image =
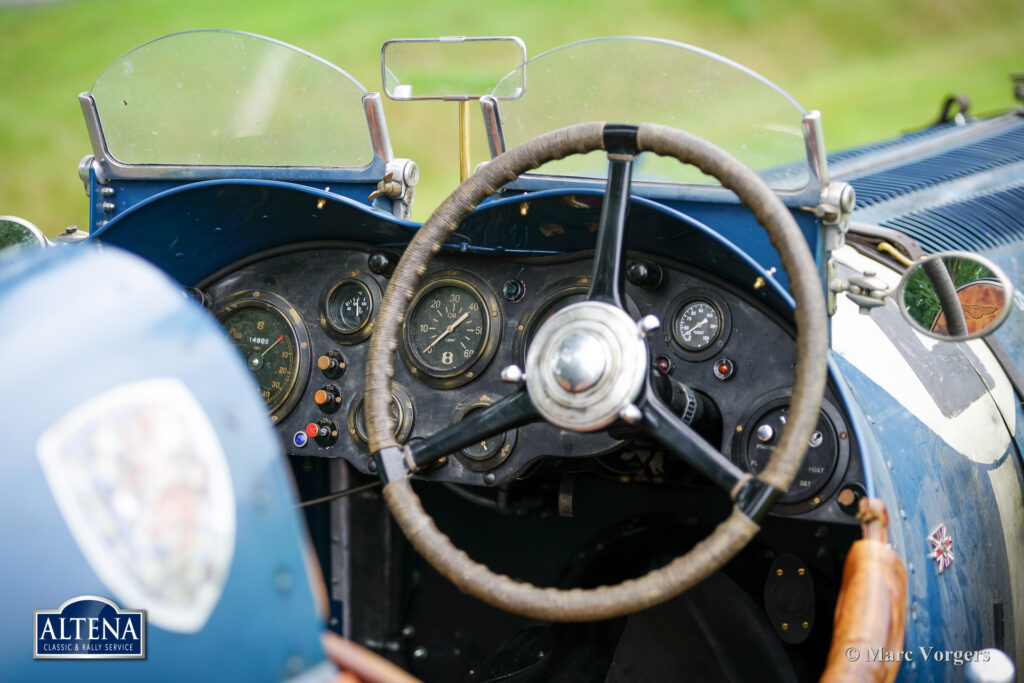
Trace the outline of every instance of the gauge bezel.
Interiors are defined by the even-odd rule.
[[[404,320],[402,333],[403,343],[400,349],[402,359],[411,374],[429,386],[447,389],[464,385],[482,374],[493,359],[500,342],[503,324],[502,311],[496,295],[484,280],[468,272],[455,270],[447,270],[429,276],[411,300]],[[410,339],[410,321],[424,298],[433,291],[442,287],[456,287],[469,290],[484,307],[483,326],[483,342],[473,361],[462,368],[448,372],[441,372],[429,367],[418,356]]]
[[[835,433],[837,446],[836,459],[831,473],[817,490],[810,490],[802,499],[785,502],[776,502],[771,509],[772,514],[794,515],[804,513],[818,508],[830,501],[836,494],[844,482],[850,464],[851,438],[850,430],[840,410],[826,397],[822,402],[820,413],[825,415]],[[742,432],[738,433],[732,444],[732,459],[743,471],[748,471],[745,454],[745,450],[750,439],[754,437],[755,422],[766,413],[791,402],[792,392],[789,388],[769,393],[755,405],[744,412],[738,424],[743,426]]]
[[[729,340],[732,329],[731,313],[725,300],[717,291],[707,288],[689,288],[673,300],[669,308],[671,314],[665,332],[666,341],[675,355],[685,360],[693,362],[706,360],[720,354]],[[704,349],[697,351],[687,349],[677,332],[678,321],[686,307],[697,301],[703,301],[713,306],[719,314],[720,330],[714,341]]]
[[[403,443],[411,435],[415,419],[415,413],[413,401],[409,392],[400,384],[392,381],[392,399],[398,407],[398,426],[395,436],[396,441]],[[364,396],[361,391],[356,399],[350,406],[346,419],[347,430],[352,441],[365,448],[368,441],[368,436],[365,424],[365,410],[363,423],[356,421],[356,416],[364,404]]]
[[[518,438],[518,428],[512,428],[502,434],[503,440],[498,450],[494,455],[482,460],[474,458],[465,453],[463,449],[455,452],[455,456],[466,469],[475,472],[486,472],[497,468],[506,462],[514,449]],[[486,394],[476,399],[460,402],[456,407],[452,416],[452,423],[460,421],[472,411],[485,408],[494,404],[495,400]]]
[[[373,330],[376,314],[379,309],[381,298],[381,289],[376,280],[368,273],[358,270],[351,270],[345,277],[333,281],[323,292],[319,300],[318,311],[320,325],[333,340],[345,345],[351,345],[359,343],[369,338]],[[329,314],[329,302],[331,297],[341,286],[350,283],[354,283],[362,287],[366,291],[370,307],[369,313],[365,321],[356,330],[346,331],[339,327]]]
[[[272,423],[277,424],[293,410],[300,400],[309,378],[311,351],[310,338],[304,322],[295,308],[286,300],[274,292],[262,290],[246,290],[236,292],[219,302],[215,302],[212,311],[223,328],[223,322],[227,317],[241,309],[249,307],[263,308],[279,315],[285,322],[290,331],[296,351],[296,369],[283,397],[273,406],[268,406],[268,412]]]

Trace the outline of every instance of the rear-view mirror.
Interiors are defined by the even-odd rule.
[[[966,252],[942,252],[924,258],[909,268],[897,289],[896,296],[902,312],[909,322],[922,333],[938,339],[960,341],[982,337],[994,331],[1003,323],[1013,307],[1013,285],[1003,272],[988,259]]]
[[[520,69],[526,60],[526,49],[523,41],[515,37],[442,37],[425,39],[392,39],[384,43],[381,50],[381,66],[383,86],[386,95],[393,100],[473,100],[489,94],[501,80],[518,68],[521,82],[510,90],[511,94],[503,99],[519,99],[525,90],[525,69]]]

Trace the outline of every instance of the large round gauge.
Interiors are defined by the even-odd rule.
[[[392,382],[392,400],[390,405],[392,424],[392,433],[398,442],[404,442],[408,437],[413,427],[414,415],[412,399],[407,390],[398,383]],[[364,398],[361,393],[349,410],[347,424],[350,435],[353,439],[364,444],[368,442],[368,434],[365,422],[365,409]]]
[[[493,357],[499,338],[501,326],[500,314],[496,298],[482,281],[466,273],[446,272],[430,280],[413,298],[405,320],[403,357],[412,372],[428,383],[436,386],[449,387],[461,385],[479,375]]]
[[[694,288],[687,291],[673,302],[671,323],[666,333],[676,353],[687,360],[703,360],[720,352],[728,338],[731,326],[729,310],[724,300],[718,293],[708,289]]]
[[[336,282],[328,288],[320,302],[320,322],[332,337],[343,343],[357,343],[369,337],[373,326],[372,320],[380,300],[380,291],[376,282],[364,273],[353,271],[350,276]]]
[[[297,402],[308,373],[309,341],[305,328],[297,312],[282,298],[271,293],[253,290],[236,294],[216,307],[216,315],[239,351],[256,380],[273,422],[284,417]]]

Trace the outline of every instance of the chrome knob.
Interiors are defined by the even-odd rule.
[[[500,375],[503,382],[515,384],[521,384],[525,379],[525,374],[518,366],[513,364],[502,369]]]
[[[774,429],[768,424],[762,424],[757,429],[755,433],[758,440],[762,442],[769,442],[774,436]]]
[[[574,393],[580,393],[594,386],[603,376],[607,363],[603,347],[599,340],[591,334],[583,332],[576,332],[566,337],[557,348],[552,366],[553,375],[558,384],[565,390]]]

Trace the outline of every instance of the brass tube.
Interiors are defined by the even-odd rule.
[[[470,100],[458,101],[459,130],[460,182],[464,182],[470,175]]]

